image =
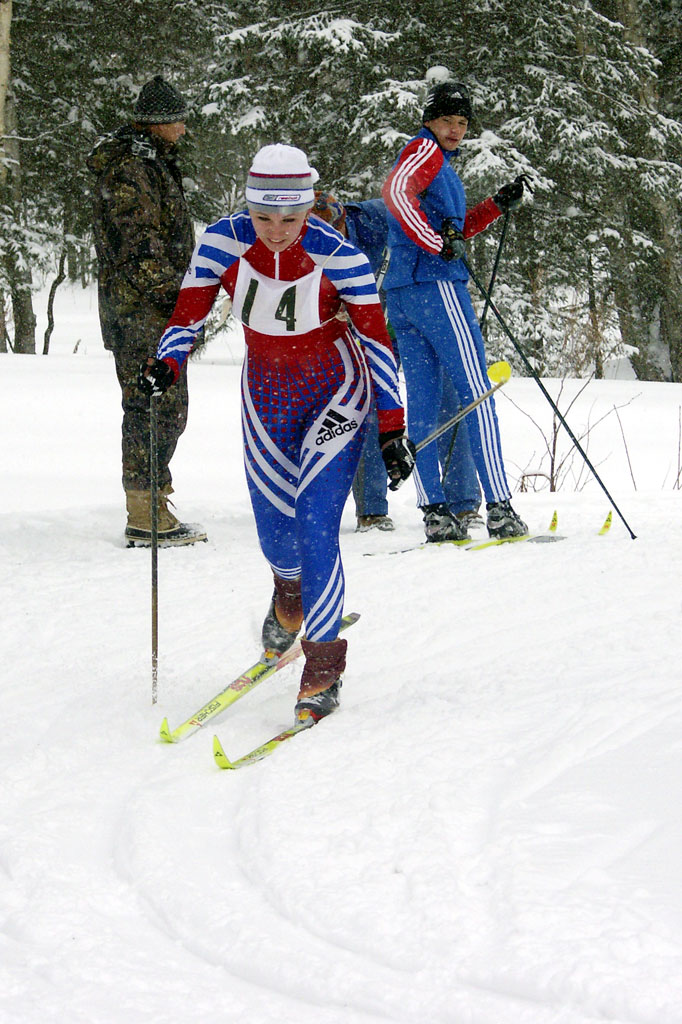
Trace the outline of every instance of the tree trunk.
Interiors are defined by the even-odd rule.
[[[36,318],[33,311],[30,275],[24,272],[16,275],[10,282],[14,327],[14,343],[13,347],[16,354],[35,354],[36,350],[35,339]]]
[[[64,280],[66,276],[65,267],[67,254],[65,247],[60,254],[58,273],[52,283],[49,294],[47,308],[47,327],[44,336],[43,351],[43,355],[47,355],[49,351],[50,338],[54,327],[54,301],[57,288]]]
[[[676,205],[659,194],[650,198],[657,224],[649,233],[660,246],[662,253],[657,270],[657,310],[655,327],[659,345],[646,354],[646,360],[654,366],[654,379],[661,377],[675,381],[682,381],[682,267],[680,256],[680,238],[677,230],[678,216]],[[619,12],[627,37],[639,47],[647,44],[641,0],[619,0]],[[651,110],[658,110],[659,100],[653,85],[644,85],[642,89],[642,103]],[[652,153],[653,157],[658,155],[665,160],[665,153]]]
[[[636,280],[631,272],[626,254],[630,246],[626,240],[620,244],[616,244],[610,248],[610,281],[614,298],[621,339],[625,345],[636,350],[630,357],[631,364],[638,379],[650,379],[646,353],[648,337],[646,325],[643,321],[637,302]]]
[[[9,288],[12,305],[14,328],[14,352],[18,354],[35,354],[36,350],[35,336],[36,320],[32,304],[32,282],[30,270],[21,267],[12,255],[4,253],[3,274]],[[8,137],[6,141],[5,152],[11,159],[11,168],[7,178],[7,192],[17,218],[21,205],[21,187],[22,181],[19,142],[16,138]],[[5,130],[10,136],[16,125],[16,113],[11,91],[6,94],[4,108]],[[8,0],[0,0],[0,14],[8,5]]]
[[[661,364],[667,354],[669,361],[669,379],[677,382],[682,381],[682,269],[680,264],[679,249],[670,226],[676,222],[676,216],[672,205],[662,198],[656,197],[653,204],[657,212],[660,228],[660,243],[663,253],[658,263],[660,334],[661,347],[665,350],[656,361]],[[668,378],[668,366],[662,365],[661,370]]]
[[[0,290],[0,354],[4,354],[8,352],[8,334],[6,320],[6,314],[5,297],[4,293]]]
[[[5,141],[6,129],[5,106],[10,74],[10,27],[12,15],[12,0],[0,0],[0,185],[6,180],[7,172]]]
[[[4,261],[3,275],[8,282],[12,307],[12,316],[14,327],[14,342],[12,346],[14,352],[18,354],[35,354],[35,334],[36,320],[32,304],[31,274],[27,271],[20,269],[12,259],[6,256]]]
[[[588,326],[587,330],[588,340],[588,348],[593,366],[595,379],[604,379],[604,368],[602,352],[602,341],[598,316],[593,264],[589,251],[587,255],[588,310]]]

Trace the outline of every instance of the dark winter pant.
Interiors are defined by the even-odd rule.
[[[149,434],[150,430],[149,399],[137,387],[136,381],[140,366],[147,357],[155,355],[158,343],[166,323],[166,318],[152,313],[120,316],[115,322],[100,320],[105,347],[113,352],[118,380],[122,391],[122,482],[125,490],[150,490]],[[168,487],[172,482],[169,463],[187,423],[188,395],[186,372],[183,368],[179,379],[158,402],[158,464],[160,488]]]

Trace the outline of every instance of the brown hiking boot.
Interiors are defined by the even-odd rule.
[[[180,522],[169,508],[169,494],[173,490],[169,487],[159,492],[158,509],[158,543],[160,547],[187,545],[207,540],[207,536],[200,524],[188,524]],[[148,548],[151,544],[151,491],[126,491],[127,523],[125,531],[126,543],[128,547],[142,546]]]
[[[332,641],[324,642],[301,641],[306,659],[295,709],[296,722],[302,723],[310,720],[314,723],[334,711],[339,705],[339,693],[342,683],[341,677],[346,665],[347,640],[338,638]]]
[[[372,529],[377,529],[381,531],[391,531],[395,529],[392,519],[387,515],[363,515],[357,517],[357,521],[356,532],[366,532]]]

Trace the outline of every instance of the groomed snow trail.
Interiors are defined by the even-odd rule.
[[[197,735],[172,748],[155,740],[164,714],[175,725],[253,660],[270,585],[247,504],[238,442],[238,367],[198,363],[193,371],[191,425],[177,458],[176,481],[181,514],[208,527],[209,544],[160,554],[160,703],[150,707],[149,554],[124,550],[117,472],[118,409],[107,359],[8,361],[1,396],[18,438],[1,456],[9,503],[0,518],[3,728],[0,770],[0,1018],[10,1024],[201,1024],[205,1021],[302,1024],[678,1024],[682,1018],[681,747],[678,646],[682,541],[679,492],[663,484],[671,454],[630,433],[634,471],[656,479],[636,494],[628,487],[614,427],[599,465],[639,534],[634,543],[616,518],[609,536],[596,536],[609,507],[599,489],[518,495],[513,500],[533,529],[543,529],[556,507],[564,542],[467,552],[453,548],[387,554],[422,539],[409,484],[392,500],[395,534],[355,534],[351,505],[342,526],[348,609],[363,615],[351,632],[341,711],[260,764],[236,774],[217,770],[210,755],[213,731],[236,757],[290,722],[300,666],[286,669]],[[637,415],[662,438],[664,413],[672,418],[682,387],[608,382],[602,390],[643,395]],[[510,463],[526,465],[526,425],[510,405],[499,405]],[[541,417],[528,381],[511,381],[509,394]]]

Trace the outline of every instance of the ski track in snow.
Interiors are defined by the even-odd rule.
[[[108,358],[56,356],[47,360],[3,359],[0,397],[17,441],[0,455],[10,501],[1,518],[3,740],[0,767],[0,1019],[8,1024],[201,1024],[205,1021],[302,1024],[674,1024],[682,1022],[681,737],[679,646],[682,527],[679,491],[661,490],[671,455],[650,445],[682,401],[682,386],[604,381],[603,391],[651,395],[645,414],[628,406],[643,431],[629,440],[636,473],[653,478],[635,494],[618,454],[618,426],[599,447],[600,470],[639,536],[634,543],[616,516],[609,536],[596,536],[609,504],[598,489],[518,495],[513,500],[533,529],[542,530],[558,507],[560,544],[514,545],[473,553],[450,547],[388,554],[422,539],[410,483],[390,500],[396,533],[356,535],[349,505],[342,534],[348,610],[362,613],[351,631],[341,711],[259,764],[236,773],[217,771],[210,752],[213,732],[236,757],[290,722],[301,664],[284,669],[195,736],[173,747],[156,742],[162,717],[176,725],[254,660],[271,586],[248,506],[238,441],[238,367],[204,361],[193,366],[190,426],[175,459],[180,513],[207,526],[210,542],[192,549],[160,552],[159,704],[151,707],[149,553],[124,550],[118,478],[118,407]],[[527,422],[500,401],[504,446],[514,464],[526,464]],[[511,381],[508,393],[540,418],[543,400],[528,381]]]

